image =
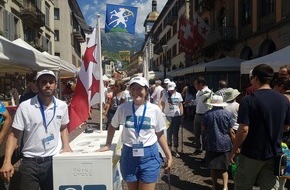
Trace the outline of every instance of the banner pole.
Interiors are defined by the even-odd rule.
[[[97,53],[97,63],[99,64],[100,80],[99,90],[100,94],[99,97],[100,119],[100,131],[102,134],[103,128],[103,97],[104,95],[102,85],[103,87],[103,73],[102,66],[101,49],[101,39],[100,22],[100,14],[97,14],[97,28],[96,37],[98,46]]]

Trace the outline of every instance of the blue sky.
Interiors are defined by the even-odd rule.
[[[152,0],[77,0],[83,14],[88,25],[91,26],[95,27],[97,18],[96,19],[96,14],[100,14],[101,16],[101,28],[104,28],[105,24],[104,25],[105,22],[106,4],[111,4],[122,5],[138,7],[137,20],[135,31],[139,34],[143,34],[144,36],[144,30],[145,30],[143,25],[147,15],[152,11]],[[157,0],[157,11],[160,13],[164,6],[166,2],[166,0]]]

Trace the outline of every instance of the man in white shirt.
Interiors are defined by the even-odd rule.
[[[156,80],[155,83],[155,88],[151,96],[152,103],[156,104],[157,106],[158,104],[158,103],[160,99],[161,93],[163,89],[163,87],[161,85],[162,81],[161,83],[161,80]]]
[[[204,77],[202,76],[198,76],[194,81],[194,86],[197,91],[198,91],[196,95],[196,113],[194,119],[194,125],[195,145],[195,149],[196,149],[194,153],[195,155],[203,153],[202,152],[202,148],[203,136],[201,132],[201,125],[203,121],[205,112],[209,110],[210,108],[206,103],[207,99],[209,99],[212,92],[208,87],[206,84],[206,81]]]

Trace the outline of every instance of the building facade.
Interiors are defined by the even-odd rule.
[[[290,1],[284,0],[196,0],[192,1],[186,0],[173,0],[167,2],[151,29],[153,48],[153,57],[152,70],[156,71],[165,72],[169,76],[177,70],[189,68],[192,70],[188,76],[194,76],[198,74],[207,75],[213,82],[222,78],[235,81],[240,79],[240,72],[234,72],[229,78],[229,73],[221,71],[214,73],[204,72],[206,73],[196,73],[191,66],[207,63],[225,57],[233,57],[245,60],[252,59],[266,55],[285,47],[290,44]],[[206,37],[204,45],[196,50],[193,56],[187,55],[179,49],[179,43],[178,35],[179,27],[179,19],[182,14],[192,20],[195,14],[198,14],[210,28],[210,32]],[[188,78],[180,72],[178,76],[172,76],[179,79]]]

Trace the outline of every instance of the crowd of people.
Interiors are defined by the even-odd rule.
[[[120,162],[122,177],[127,183],[129,189],[154,189],[162,166],[162,162],[158,149],[158,144],[166,155],[165,171],[170,174],[173,158],[180,158],[179,145],[179,130],[184,120],[193,120],[194,148],[192,155],[200,155],[204,153],[204,162],[210,171],[212,180],[212,189],[219,189],[217,180],[220,174],[223,182],[223,190],[227,190],[229,177],[228,170],[230,164],[236,163],[237,167],[234,178],[235,189],[251,189],[256,184],[262,189],[283,189],[287,179],[274,176],[274,161],[277,154],[282,152],[282,142],[288,144],[290,124],[290,66],[281,66],[277,77],[270,66],[262,64],[255,67],[249,74],[251,85],[245,92],[241,92],[228,86],[228,81],[222,80],[218,81],[219,90],[214,91],[208,87],[204,76],[195,77],[192,84],[184,85],[181,89],[176,86],[181,81],[173,81],[167,78],[162,81],[158,79],[152,85],[144,77],[134,77],[130,81],[112,80],[104,80],[106,100],[102,111],[107,124],[107,138],[106,145],[97,151],[106,151],[110,149],[113,136],[119,125],[123,125],[122,138],[123,145]],[[69,121],[68,110],[68,104],[54,96],[57,89],[57,80],[54,73],[48,70],[44,70],[33,74],[27,82],[29,87],[24,95],[20,97],[20,102],[13,120],[11,116],[3,104],[0,104],[0,120],[1,124],[0,139],[2,162],[0,173],[2,180],[0,184],[0,188],[7,188],[7,185],[14,173],[13,158],[15,150],[21,146],[20,183],[21,189],[53,189],[52,157],[59,152],[71,152],[72,150],[69,145],[68,131],[66,127]],[[68,82],[63,94],[69,95],[73,93],[73,86]]]

